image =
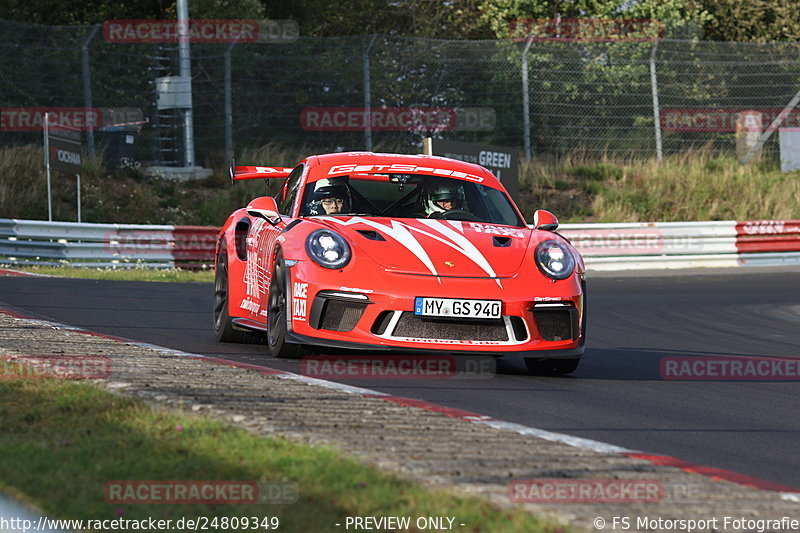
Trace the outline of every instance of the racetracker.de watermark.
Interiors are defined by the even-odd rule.
[[[497,120],[495,110],[490,108],[410,107],[406,108],[310,107],[302,110],[300,116],[300,126],[307,131],[362,131],[368,128],[374,131],[405,131],[428,132],[453,131],[491,131],[495,129]]]
[[[765,108],[708,108],[661,108],[660,113],[660,123],[662,131],[681,132],[720,132],[755,131],[760,132],[778,118],[782,119],[780,123],[782,128],[793,128],[800,127],[800,111],[793,109],[788,112],[783,108],[779,107]]]
[[[429,379],[490,378],[496,376],[496,361],[494,357],[469,355],[460,356],[440,355],[382,355],[351,355],[344,356],[330,355],[308,356],[301,360],[301,374],[310,377],[325,379]]]
[[[116,230],[105,233],[103,237],[103,247],[105,251],[117,256],[149,256],[164,255],[168,257],[175,255],[182,255],[187,259],[193,259],[202,258],[209,254],[213,254],[217,236],[215,231],[211,229],[187,227],[187,228],[144,230]]]
[[[169,480],[118,480],[105,483],[103,489],[105,502],[113,504],[295,504],[299,498],[299,491],[296,483],[285,481],[217,481]]]
[[[616,503],[659,502],[663,500],[665,496],[664,485],[659,481],[648,479],[535,479],[531,480],[516,480],[511,482],[508,487],[509,499],[513,502],[542,503]]]
[[[660,377],[665,380],[690,381],[800,381],[800,358],[729,356],[672,356],[662,358],[660,362]]]
[[[558,478],[550,479],[541,479],[515,480],[508,484],[508,497],[512,502],[566,504],[581,503],[615,504],[620,503],[656,503],[666,501],[689,503],[699,501],[707,491],[700,483],[666,483],[653,479],[568,479]]]
[[[664,25],[661,21],[654,19],[609,19],[587,18],[559,18],[546,19],[514,19],[509,24],[509,34],[512,39],[519,41],[594,42],[635,42],[654,41],[662,39],[664,34]]]
[[[111,373],[112,364],[110,358],[103,356],[23,356],[15,357],[1,356],[0,361],[0,380],[45,379],[67,379],[71,380],[92,379],[107,379]]]
[[[46,113],[48,118],[48,128],[52,131],[84,131],[95,130],[105,127],[132,125],[137,125],[145,121],[142,109],[120,107],[114,108],[48,107],[1,107],[0,112],[0,131],[7,132],[43,132]]]
[[[103,36],[106,41],[112,43],[179,43],[179,35],[185,30],[190,43],[243,43],[266,42],[284,42],[296,40],[299,35],[299,27],[296,21],[288,20],[208,19],[209,20],[189,20],[185,29],[176,20],[108,20],[103,25]]]

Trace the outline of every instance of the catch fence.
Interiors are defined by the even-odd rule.
[[[589,157],[657,157],[707,145],[722,151],[735,151],[735,133],[741,112],[756,110],[765,129],[800,90],[800,43],[738,43],[664,39],[651,41],[567,42],[546,39],[451,41],[382,35],[318,38],[300,37],[279,42],[192,43],[192,97],[197,163],[216,167],[234,152],[240,158],[266,144],[298,154],[355,149],[419,152],[423,136],[512,147],[534,158],[580,152]],[[182,165],[181,109],[157,109],[157,78],[179,74],[177,43],[110,42],[102,26],[54,27],[0,21],[0,104],[2,111],[0,145],[40,143],[35,116],[45,110],[60,112],[67,120],[88,122],[86,145],[119,157],[127,155],[142,164]],[[785,117],[784,126],[800,126],[800,115],[794,110]],[[767,156],[778,154],[777,135],[763,147]],[[261,163],[290,164],[294,161],[257,161]]]

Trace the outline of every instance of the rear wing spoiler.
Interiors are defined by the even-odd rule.
[[[239,180],[256,179],[287,178],[294,168],[278,167],[252,166],[236,166],[232,163],[230,167],[230,178],[232,184]]]

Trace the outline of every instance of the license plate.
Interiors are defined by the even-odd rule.
[[[473,318],[496,319],[501,318],[501,301],[493,300],[455,299],[416,297],[415,300],[414,311],[415,315],[426,316],[433,316],[467,318]]]

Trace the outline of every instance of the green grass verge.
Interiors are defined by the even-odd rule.
[[[661,161],[654,159],[630,159],[577,152],[556,157],[538,155],[529,163],[521,163],[519,206],[530,221],[534,209],[549,209],[563,222],[591,222],[792,219],[800,219],[800,172],[782,173],[777,158],[740,166],[734,155],[705,148],[667,156]],[[260,179],[230,187],[227,176],[227,164],[221,159],[210,165],[215,171],[213,176],[204,180],[177,182],[146,177],[140,168],[123,168],[110,173],[102,170],[99,161],[87,161],[82,178],[83,217],[86,222],[220,226],[233,210],[264,194],[275,194],[279,181],[271,182],[268,192]],[[45,181],[41,169],[41,145],[0,147],[0,174],[8,178],[0,188],[0,213],[9,218],[40,219],[47,213]],[[242,164],[290,165],[315,150],[305,147],[288,148],[274,143],[242,151],[236,159]],[[53,186],[55,220],[75,220],[75,180],[55,180]]]
[[[76,278],[133,281],[191,282],[211,282],[214,278],[213,270],[192,271],[176,269],[118,268],[120,269],[97,268],[55,267],[23,266],[24,267],[8,266],[7,268],[18,271],[44,275]]]
[[[283,439],[260,437],[210,418],[159,409],[129,398],[113,395],[94,385],[51,379],[0,380],[0,488],[39,507],[50,518],[97,520],[123,518],[128,520],[230,517],[279,517],[281,532],[342,531],[347,516],[449,516],[466,525],[456,529],[467,532],[539,532],[556,530],[520,509],[499,509],[477,498],[457,496],[445,490],[433,489],[383,473],[347,458],[333,450],[296,444]],[[262,481],[295,484],[298,501],[287,504],[115,504],[104,501],[104,484],[131,480]]]

